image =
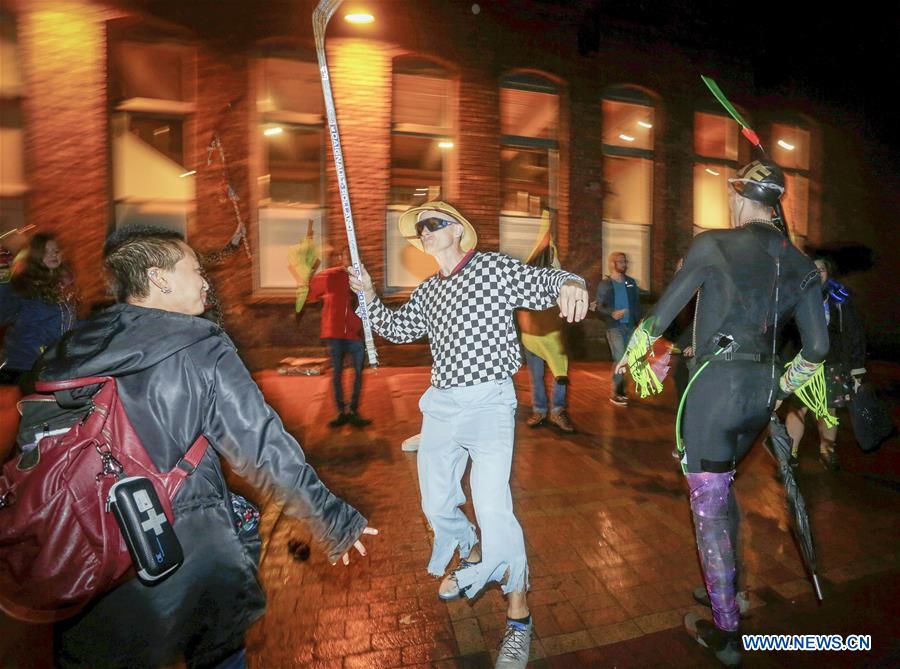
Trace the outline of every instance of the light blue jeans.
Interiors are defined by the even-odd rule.
[[[534,412],[546,415],[548,410],[548,400],[544,381],[545,367],[545,360],[524,348],[525,356],[529,371],[532,391],[532,407]],[[554,379],[552,383],[552,403],[551,408],[555,411],[560,411],[566,408],[567,386],[559,383]]]
[[[470,481],[476,518],[481,532],[481,563],[458,572],[457,580],[461,588],[468,587],[467,597],[474,597],[490,581],[502,582],[508,570],[509,576],[502,588],[504,593],[522,591],[528,588],[528,567],[522,530],[514,515],[509,481],[514,439],[514,416],[517,403],[512,379],[507,378],[501,381],[489,381],[472,386],[441,389],[431,386],[420,399],[419,406],[424,418],[417,461],[423,511],[434,532],[433,550],[427,569],[430,574],[442,577],[457,548],[464,558],[478,541],[474,526],[459,507],[465,502],[461,481],[470,456],[472,460]]]
[[[625,326],[613,325],[608,326],[606,333],[607,340],[609,344],[613,363],[612,386],[612,393],[618,395],[624,395],[625,389],[625,375],[615,373],[615,366],[624,354],[627,345],[635,328],[630,324]]]

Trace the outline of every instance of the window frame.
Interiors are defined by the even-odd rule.
[[[292,60],[314,66],[318,71],[318,65],[314,50],[296,44],[286,45],[263,45],[257,50],[250,69],[249,92],[253,102],[250,106],[248,130],[250,134],[249,146],[252,175],[250,186],[254,206],[250,207],[249,213],[253,254],[253,276],[252,295],[262,300],[293,301],[296,296],[299,285],[263,285],[267,269],[264,265],[263,241],[272,230],[263,230],[264,225],[275,225],[278,219],[290,214],[296,215],[298,228],[297,244],[304,240],[308,221],[313,220],[313,242],[319,250],[319,262],[311,277],[329,266],[325,250],[328,238],[327,166],[330,147],[327,135],[327,122],[323,101],[321,113],[276,109],[260,111],[258,103],[259,94],[266,85],[266,61],[270,59]],[[264,179],[271,176],[266,140],[262,131],[264,126],[271,123],[314,131],[320,135],[320,156],[319,203],[272,201],[269,186],[263,184]]]
[[[129,19],[114,19],[107,22],[107,51],[108,71],[112,72],[116,66],[113,61],[117,53],[117,43],[135,43],[178,53],[181,57],[180,87],[183,93],[184,101],[159,98],[135,97],[115,99],[113,88],[116,82],[110,76],[107,80],[108,102],[107,125],[111,150],[110,189],[110,201],[112,225],[117,228],[120,224],[119,210],[130,205],[143,206],[147,205],[178,206],[184,210],[184,228],[182,232],[187,240],[193,235],[197,214],[197,199],[196,188],[193,178],[197,168],[196,160],[197,152],[196,122],[197,76],[198,58],[197,47],[190,39],[138,25],[132,25]],[[116,133],[114,126],[118,114],[127,114],[135,118],[176,120],[181,122],[183,163],[184,172],[180,177],[190,179],[192,195],[185,199],[144,198],[127,196],[123,198],[117,197],[117,173],[119,169],[116,156]]]
[[[526,260],[515,252],[514,244],[509,241],[518,237],[513,231],[517,228],[525,228],[530,225],[539,228],[545,206],[541,205],[537,214],[523,213],[518,210],[503,209],[508,194],[502,159],[503,150],[521,150],[546,152],[547,168],[547,197],[546,208],[551,214],[551,227],[557,222],[554,214],[558,211],[560,198],[561,146],[560,138],[561,132],[563,93],[563,86],[547,73],[529,70],[514,70],[504,74],[499,80],[498,87],[501,123],[499,141],[500,162],[499,189],[501,198],[498,226],[499,250],[521,260]],[[503,133],[503,89],[515,90],[553,95],[556,99],[554,137],[539,137]]]
[[[653,110],[653,127],[652,148],[639,148],[609,144],[601,141],[601,173],[605,191],[606,187],[606,157],[636,158],[648,161],[650,165],[650,181],[647,188],[649,196],[649,211],[647,223],[642,223],[607,217],[605,192],[603,199],[601,221],[601,246],[603,250],[602,267],[602,274],[607,275],[606,256],[615,249],[607,240],[606,231],[627,226],[639,237],[644,237],[644,247],[642,252],[641,263],[645,276],[635,277],[641,294],[650,294],[653,277],[653,245],[655,240],[654,219],[656,212],[655,191],[655,177],[656,155],[659,138],[658,128],[660,107],[657,98],[637,86],[626,84],[619,84],[607,88],[600,98],[601,138],[603,126],[607,121],[603,108],[603,101],[611,101],[643,106]]]
[[[787,222],[793,236],[803,243],[808,239],[811,225],[810,214],[812,209],[811,194],[813,155],[813,129],[809,123],[799,118],[787,116],[780,116],[771,120],[769,127],[770,141],[774,146],[779,138],[775,135],[775,126],[781,126],[806,132],[807,138],[807,164],[806,168],[780,166],[785,175],[787,181],[791,179],[802,178],[806,183],[805,207],[806,213],[805,228],[802,234],[796,231],[795,224],[789,217]],[[787,197],[791,197],[792,187],[787,183]],[[789,213],[785,212],[786,219]]]
[[[452,65],[428,55],[415,53],[405,53],[394,56],[391,62],[390,130],[389,135],[390,148],[388,154],[387,201],[383,228],[384,268],[382,286],[383,294],[387,297],[397,297],[409,294],[423,280],[413,277],[412,283],[392,283],[395,274],[399,274],[400,270],[394,266],[393,253],[418,252],[398,235],[397,222],[401,213],[422,202],[410,203],[394,202],[394,137],[420,138],[438,142],[450,141],[454,146],[441,150],[441,181],[439,199],[446,201],[454,201],[457,189],[459,120],[458,122],[459,86],[458,73]],[[397,68],[405,60],[429,63],[446,73],[447,92],[448,96],[445,110],[447,125],[443,127],[418,124],[397,122],[395,101],[396,91],[396,75],[407,73]],[[426,194],[421,202],[427,201],[431,196]],[[438,270],[435,262],[434,271]]]
[[[746,161],[747,153],[741,141],[740,128],[731,116],[718,110],[704,107],[695,109],[693,113],[692,134],[692,190],[693,194],[692,201],[692,229],[694,236],[706,230],[727,229],[731,226],[727,218],[724,227],[704,227],[697,224],[697,193],[696,170],[698,166],[716,165],[735,174],[740,168],[742,161]],[[727,123],[732,123],[737,130],[736,158],[732,159],[698,153],[696,145],[697,121],[699,113],[725,119]],[[725,191],[726,197],[728,185],[726,175]]]

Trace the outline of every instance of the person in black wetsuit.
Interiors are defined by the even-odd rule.
[[[695,238],[682,267],[659,301],[653,316],[639,326],[651,340],[661,335],[688,301],[697,293],[693,347],[696,358],[684,409],[683,430],[685,453],[682,462],[688,483],[701,564],[713,612],[714,625],[689,614],[685,622],[691,632],[725,664],[733,667],[740,663],[739,610],[736,598],[736,572],[737,508],[732,486],[736,466],[768,422],[773,408],[817,371],[829,348],[817,271],[811,260],[794,247],[773,221],[773,208],[784,193],[784,174],[775,164],[764,159],[747,164],[730,183],[729,200],[733,230],[706,231]],[[773,353],[777,332],[793,317],[802,338],[802,348],[785,373]],[[641,347],[641,337],[635,335],[628,347]]]

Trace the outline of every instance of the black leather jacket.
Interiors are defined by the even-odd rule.
[[[223,457],[236,473],[255,486],[280,495],[286,513],[305,521],[334,563],[358,539],[367,522],[360,513],[330,492],[307,462],[301,448],[266,402],[226,334],[217,326],[203,319],[121,303],[97,315],[73,332],[40,362],[40,379],[52,380],[97,375],[114,375],[127,414],[154,463],[163,471],[171,469],[200,433],[206,435],[211,445],[198,469],[186,481],[174,500],[175,528],[184,549],[185,563],[166,581],[149,588],[132,579],[105,595],[78,617],[57,625],[55,652],[59,666],[122,667],[157,667],[175,662],[184,655],[192,668],[212,664],[241,647],[245,630],[264,611],[265,597],[257,580],[256,554],[236,533],[220,461]]]
[[[848,375],[852,373],[861,374],[865,368],[866,358],[866,345],[864,329],[861,320],[852,300],[847,298],[842,304],[828,298],[825,306],[829,311],[828,326],[829,338],[831,346],[826,360],[826,364],[837,364],[843,374]]]

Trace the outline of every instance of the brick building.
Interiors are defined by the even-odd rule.
[[[428,259],[399,238],[395,222],[404,207],[438,195],[453,202],[477,225],[481,247],[521,255],[530,247],[542,209],[555,212],[555,235],[565,267],[584,274],[595,287],[610,249],[626,250],[649,301],[661,291],[696,231],[727,226],[725,179],[750,157],[750,147],[699,80],[700,73],[712,75],[751,121],[789,177],[788,217],[801,243],[851,239],[877,247],[898,235],[882,228],[881,204],[867,187],[865,153],[855,148],[862,135],[826,104],[786,92],[783,98],[754,98],[752,78],[738,61],[653,26],[611,19],[602,23],[602,39],[590,40],[590,17],[577,3],[528,1],[471,3],[458,0],[374,0],[364,3],[375,22],[349,24],[341,11],[328,27],[328,56],[361,254],[382,293],[398,300],[434,268]],[[211,269],[232,335],[252,366],[270,365],[282,355],[319,345],[316,307],[294,316],[295,281],[286,259],[310,228],[318,245],[339,244],[344,232],[312,38],[312,2],[173,2],[169,0],[2,0],[1,225],[5,230],[24,220],[57,234],[71,261],[86,305],[106,299],[100,268],[101,244],[108,231],[127,221],[148,221],[179,228],[199,251],[220,250],[232,235],[236,221],[217,151],[207,152],[216,134],[226,155],[228,178],[249,232],[252,260],[240,250]],[[880,338],[889,344],[900,339],[891,319],[896,270],[890,263],[857,290],[863,303],[872,305]],[[570,332],[577,355],[598,354],[601,325],[593,319]]]

